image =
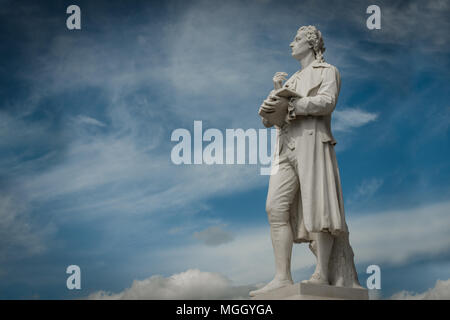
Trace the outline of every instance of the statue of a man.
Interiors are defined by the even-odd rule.
[[[287,88],[298,94],[289,98],[279,97],[274,89],[259,109],[268,114],[275,112],[280,106],[287,104],[285,124],[277,128],[278,137],[274,165],[278,168],[270,177],[266,207],[275,259],[276,271],[274,279],[261,289],[250,292],[252,297],[293,283],[290,268],[291,255],[293,243],[310,242],[310,248],[316,256],[317,260],[316,268],[308,283],[351,287],[360,287],[353,261],[353,252],[349,244],[347,225],[345,219],[342,190],[334,147],[336,143],[331,131],[331,115],[336,105],[340,89],[340,76],[337,68],[325,62],[323,56],[325,49],[321,33],[313,26],[302,26],[298,31],[290,46],[292,50],[292,56],[301,63],[301,68],[283,84],[285,73],[277,72],[273,78],[275,89]],[[274,125],[264,117],[263,124],[267,127]]]

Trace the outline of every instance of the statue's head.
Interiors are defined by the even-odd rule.
[[[317,61],[322,62],[324,61],[323,54],[325,50],[324,43],[321,33],[315,26],[303,26],[299,28],[295,37],[290,46],[292,49],[292,56],[297,60],[302,58],[311,52],[313,53]]]

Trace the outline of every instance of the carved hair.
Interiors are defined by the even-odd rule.
[[[312,48],[314,52],[316,60],[319,62],[324,62],[324,59],[323,54],[325,50],[324,43],[321,33],[315,26],[308,25],[310,26],[304,26],[300,27],[297,33],[303,32],[306,36],[306,38],[309,44]]]

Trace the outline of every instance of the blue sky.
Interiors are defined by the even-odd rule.
[[[254,285],[271,279],[274,269],[265,204],[269,176],[260,176],[258,165],[172,165],[170,133],[179,127],[193,131],[193,120],[203,120],[203,128],[263,128],[256,111],[272,86],[272,75],[279,70],[292,74],[300,67],[290,56],[289,44],[300,25],[316,25],[323,33],[326,48],[325,59],[341,71],[342,87],[333,122],[351,242],[361,282],[365,284],[367,265],[378,264],[382,272],[382,298],[404,291],[423,292],[450,277],[450,167],[449,163],[450,77],[449,3],[445,1],[378,1],[382,19],[380,31],[366,28],[366,9],[373,1],[259,1],[45,1],[0,1],[0,58],[0,194],[0,298],[48,298],[63,299],[85,297],[100,292],[120,293],[134,285],[153,286],[155,279],[168,282],[194,274],[191,293],[210,283],[223,287],[223,297],[238,296]],[[314,260],[305,245],[294,249],[293,272],[296,281],[309,277]],[[66,27],[66,6],[76,3],[81,7],[82,30],[70,32]],[[74,263],[82,269],[82,291],[67,290],[65,268]],[[160,286],[151,289],[159,297]]]

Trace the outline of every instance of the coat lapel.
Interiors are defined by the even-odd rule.
[[[314,61],[312,64],[303,70],[293,75],[291,79],[286,82],[285,86],[289,87],[296,91],[303,97],[309,96],[314,94],[320,86],[322,82],[322,69],[331,66],[326,63],[321,63]]]

